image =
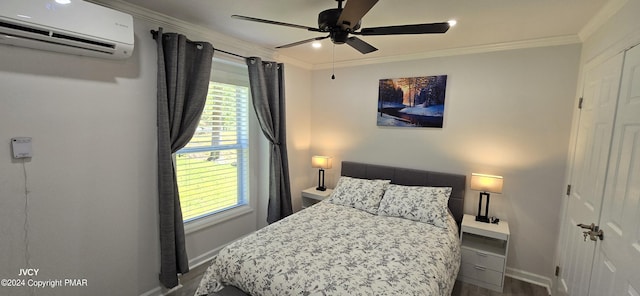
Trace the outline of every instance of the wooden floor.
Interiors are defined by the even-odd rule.
[[[457,280],[452,293],[452,296],[469,296],[473,295],[482,296],[496,296],[500,295],[509,296],[523,295],[532,296],[549,296],[548,290],[544,287],[536,285],[515,279],[508,277],[504,277],[505,285],[502,293],[497,292],[458,281]]]
[[[452,296],[521,296],[547,296],[549,295],[546,288],[508,277],[505,277],[505,284],[503,293],[499,293],[493,291],[457,281],[452,292]],[[176,291],[167,295],[168,296],[193,296],[203,274],[207,266],[203,266],[196,268],[180,279],[183,287]]]

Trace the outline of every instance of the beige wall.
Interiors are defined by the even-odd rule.
[[[311,138],[311,120],[310,116],[311,108],[311,71],[287,63],[285,66],[287,117],[287,134],[290,169],[290,175],[293,207],[294,211],[300,209],[300,192],[309,187],[314,179],[314,175],[307,173],[311,165],[311,156],[309,151]]]

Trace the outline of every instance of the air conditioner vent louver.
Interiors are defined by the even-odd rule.
[[[0,21],[0,27],[28,32],[42,35],[47,36],[49,35],[49,32],[45,30],[41,30],[24,26],[9,23]]]
[[[130,15],[95,4],[82,1],[75,1],[70,4],[56,4],[48,0],[3,0],[3,8],[0,12],[0,43],[18,46],[72,54],[115,59],[121,59],[130,57],[134,48],[133,19]]]
[[[103,47],[111,48],[115,48],[115,44],[109,44],[95,41],[76,37],[57,33],[53,33],[51,37],[65,39],[84,43],[91,44]]]
[[[47,31],[29,27],[13,24],[5,22],[0,22],[0,27],[17,30],[25,32],[33,33],[58,39],[64,39],[78,42],[82,43],[89,44],[112,49],[115,48],[115,45],[77,37],[59,33]],[[61,44],[62,43],[52,42],[51,43]],[[13,37],[18,37],[17,35]]]

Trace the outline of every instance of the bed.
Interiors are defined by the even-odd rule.
[[[223,248],[209,266],[200,283],[195,295],[441,295],[450,295],[460,266],[459,228],[462,218],[466,177],[461,175],[344,161],[341,170],[341,177],[330,198],[259,230]]]

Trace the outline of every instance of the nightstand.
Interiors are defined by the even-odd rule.
[[[498,224],[494,224],[475,221],[475,216],[465,214],[461,226],[461,251],[462,259],[458,279],[464,282],[499,292],[503,292],[504,282],[504,275],[506,267],[510,234],[508,223],[501,220]]]
[[[328,188],[324,191],[322,191],[316,190],[316,187],[312,187],[302,191],[302,207],[303,209],[313,205],[329,197],[333,191],[333,190]]]

